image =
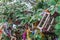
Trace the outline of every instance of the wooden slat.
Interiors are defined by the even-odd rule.
[[[49,13],[43,25],[41,26],[44,27],[45,27],[45,25],[50,16],[50,15]]]
[[[42,22],[46,15],[47,14],[44,14],[41,20],[38,25],[39,26],[40,26]]]
[[[45,27],[47,27],[48,23],[49,25],[50,18],[51,17],[49,17],[46,23]]]
[[[54,18],[53,18],[47,30],[48,31],[49,31],[54,21]]]

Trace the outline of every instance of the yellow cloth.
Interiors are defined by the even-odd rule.
[[[28,29],[27,32],[27,40],[31,40],[30,36],[29,38],[30,29]]]
[[[41,32],[41,33],[42,38],[40,39],[44,40],[45,35]]]

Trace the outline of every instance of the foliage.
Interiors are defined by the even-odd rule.
[[[59,0],[48,0],[48,1],[44,1],[44,0],[43,1],[42,0],[38,2],[37,0],[37,4],[32,6],[33,8],[32,7],[30,11],[32,10],[32,13],[28,13],[28,14],[24,13],[25,10],[28,10],[27,3],[25,3],[23,2],[21,3],[21,2],[16,1],[16,2],[13,2],[13,0],[10,1],[10,0],[6,0],[6,2],[3,3],[3,5],[0,6],[0,13],[1,15],[5,15],[7,18],[13,18],[13,20],[16,20],[17,19],[17,20],[23,20],[21,21],[21,24],[24,24],[28,22],[28,23],[32,23],[38,20],[39,19],[43,18],[39,15],[43,10],[48,9],[51,11],[51,13],[53,14],[55,10],[55,8],[54,8],[57,5],[58,11],[60,13],[60,6],[59,6],[60,4],[59,3],[60,1]],[[12,4],[7,4],[8,2]],[[54,6],[51,8],[51,6]],[[42,11],[40,9],[42,9]],[[1,1],[4,1],[4,0]],[[28,16],[30,16],[28,17]],[[22,3],[23,3],[23,4]],[[39,10],[40,10],[40,11]],[[34,17],[34,18],[33,18]]]

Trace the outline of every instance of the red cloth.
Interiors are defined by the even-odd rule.
[[[2,30],[0,30],[0,34],[2,34]]]

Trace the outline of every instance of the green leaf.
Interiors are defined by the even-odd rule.
[[[60,13],[60,4],[58,7],[58,13]]]
[[[56,22],[60,23],[60,16],[58,16],[57,18],[56,16],[56,20],[55,18]]]
[[[49,0],[48,3],[50,5],[56,5],[56,4],[55,0]]]
[[[56,23],[55,29],[58,29],[56,30],[60,29],[60,23],[58,23],[57,25]]]

